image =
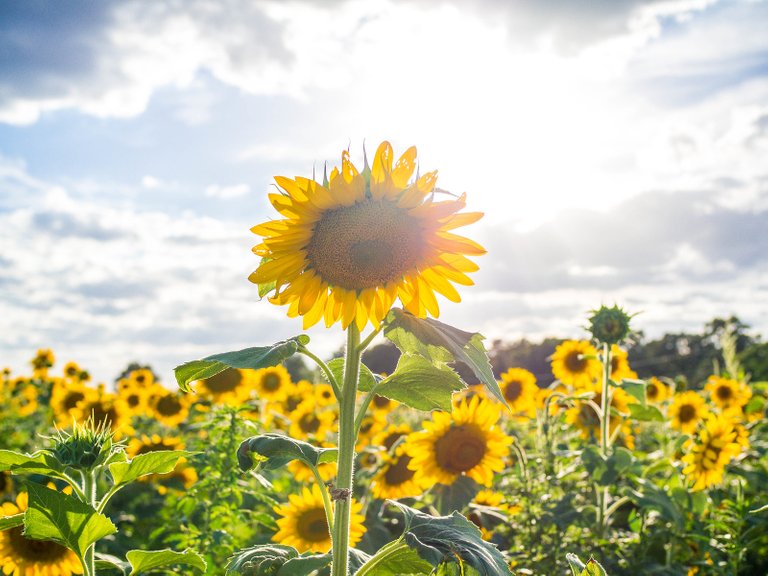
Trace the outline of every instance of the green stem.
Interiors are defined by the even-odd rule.
[[[327,364],[314,354],[302,345],[299,345],[298,352],[306,356],[315,362],[320,367],[333,390],[336,397],[337,401],[341,402],[341,391],[338,382]]]
[[[333,534],[334,520],[332,503],[329,496],[328,491],[322,478],[316,466],[310,466],[316,481],[318,483],[322,496],[324,509],[325,509],[326,518],[331,536],[333,539]]]
[[[375,395],[376,386],[375,385],[365,397],[360,407],[357,415],[355,419],[355,438],[358,435],[368,408]]]
[[[608,456],[610,445],[610,440],[609,436],[610,426],[609,384],[611,365],[610,345],[603,343],[603,372],[601,402],[601,449],[604,457]]]
[[[349,535],[350,523],[356,436],[355,431],[355,409],[361,354],[359,330],[354,322],[348,327],[344,369],[344,378],[340,402],[338,456],[338,467],[336,489],[349,490],[349,498],[340,497],[336,502],[334,526],[332,576],[348,576]]]
[[[83,471],[83,492],[86,498],[86,502],[96,509],[97,502],[96,483],[96,472],[92,470]],[[92,543],[85,551],[83,562],[86,576],[96,576],[95,563],[95,543]]]

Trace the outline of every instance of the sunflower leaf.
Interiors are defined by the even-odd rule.
[[[582,462],[586,470],[590,476],[597,484],[605,486],[615,484],[631,466],[634,460],[632,453],[625,448],[621,447],[617,448],[609,457],[605,458],[601,455],[599,449],[593,445],[588,445],[582,453]]]
[[[643,380],[629,379],[625,379],[617,384],[612,381],[613,385],[623,389],[629,394],[640,402],[644,407],[646,404],[646,393],[647,383]]]
[[[24,519],[24,512],[8,516],[0,517],[0,532],[19,526],[23,525]]]
[[[501,552],[493,545],[483,540],[479,529],[460,513],[454,512],[449,516],[431,516],[395,501],[387,501],[400,509],[404,516],[406,529],[403,535],[407,544],[416,551],[421,558],[434,566],[453,563],[471,566],[482,576],[511,576],[512,574]]]
[[[212,355],[200,360],[191,361],[178,366],[174,370],[176,379],[180,389],[185,392],[191,392],[190,384],[194,381],[213,377],[228,368],[245,369],[257,369],[269,367],[279,364],[296,353],[299,345],[306,345],[310,338],[306,335],[300,335],[270,346],[254,347]]]
[[[451,394],[466,387],[461,379],[451,368],[444,364],[436,365],[421,356],[407,353],[400,356],[395,372],[381,381],[375,390],[377,394],[404,404],[412,408],[425,411],[438,410],[451,411]]]
[[[421,558],[415,550],[406,544],[403,540],[399,539],[383,546],[375,555],[371,557],[355,572],[355,576],[413,576],[428,575],[433,572],[433,565]]]
[[[664,422],[665,420],[664,416],[657,407],[650,405],[630,404],[629,407],[631,420],[645,421]]]
[[[272,470],[280,468],[294,460],[300,460],[312,467],[316,467],[320,463],[332,462],[336,461],[338,451],[334,448],[318,448],[306,442],[294,439],[281,434],[269,433],[252,437],[242,442],[237,451],[238,462],[242,470],[246,471],[254,468],[254,455],[256,455],[256,465],[266,470]]]
[[[438,366],[455,361],[463,362],[500,402],[506,405],[506,401],[496,380],[485,349],[482,342],[484,338],[481,334],[467,332],[432,319],[421,319],[401,309],[394,308],[389,313],[385,321],[384,334],[391,341],[405,354],[418,354]]]
[[[321,554],[299,554],[295,548],[278,544],[264,544],[255,546],[242,550],[231,558],[226,568],[226,576],[248,576],[258,574],[270,574],[276,576],[306,576],[330,565],[332,558],[331,553]],[[350,560],[354,559],[353,553]],[[349,552],[355,553],[354,549]]]
[[[28,483],[29,506],[24,515],[24,535],[30,538],[40,540],[52,540],[61,544],[75,552],[79,558],[83,558],[86,550],[93,543],[106,536],[117,532],[115,525],[105,516],[99,513],[91,506],[75,497],[64,494],[35,483]]]
[[[177,451],[164,450],[160,451],[154,451],[139,455],[127,462],[116,462],[109,465],[109,470],[116,486],[129,483],[143,476],[151,474],[164,474],[172,472],[181,458],[196,454],[192,452],[179,450]]]
[[[579,559],[577,555],[569,553],[566,557],[572,572],[574,576],[608,576],[604,569],[594,558],[590,557],[589,561],[585,564]]]
[[[132,568],[129,576],[135,576],[136,574],[156,568],[180,564],[187,565],[205,572],[207,564],[203,557],[198,553],[188,549],[182,552],[178,552],[168,549],[163,550],[148,551],[142,550],[131,550],[126,553],[126,557]]]
[[[30,455],[8,450],[0,450],[0,472],[5,471],[12,471],[17,473],[46,475],[62,479],[66,479],[64,466],[48,451],[37,451]]]

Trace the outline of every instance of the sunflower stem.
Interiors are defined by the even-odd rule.
[[[316,466],[310,466],[313,474],[322,494],[323,504],[331,538],[333,541],[334,529],[334,525],[333,506],[327,489],[326,488],[325,483],[320,474]]]
[[[96,472],[92,470],[83,471],[83,492],[86,498],[86,502],[95,509],[97,504],[96,481]],[[95,563],[95,542],[85,550],[83,566],[86,576],[96,576]]]
[[[341,402],[341,391],[337,380],[327,364],[314,354],[302,345],[299,345],[297,351],[314,361],[323,372],[325,376],[332,388],[337,401]]]
[[[335,489],[349,491],[348,496],[340,495],[336,502],[332,540],[333,548],[332,576],[348,576],[349,537],[356,437],[355,420],[355,409],[361,356],[360,335],[357,325],[353,322],[348,326],[344,368],[344,377],[340,403],[338,455],[338,469]]]
[[[600,415],[601,435],[601,453],[604,458],[608,458],[610,453],[610,400],[609,396],[610,390],[611,352],[610,347],[607,343],[603,343],[602,357],[603,361]],[[599,536],[602,537],[608,522],[609,496],[609,491],[607,487],[602,488],[595,486],[597,496],[598,532]]]

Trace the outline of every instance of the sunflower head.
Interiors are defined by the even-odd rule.
[[[621,308],[617,304],[610,308],[602,306],[597,310],[593,311],[593,315],[589,319],[590,324],[589,329],[595,339],[599,342],[611,345],[619,343],[626,339],[630,332],[630,321],[632,316],[628,314]]]
[[[113,433],[107,421],[103,420],[96,423],[92,417],[83,424],[74,423],[71,432],[59,431],[54,439],[53,454],[59,462],[66,466],[82,470],[91,470],[106,463],[116,453],[123,450],[123,445],[114,442]]]
[[[475,242],[453,233],[453,229],[478,221],[482,213],[459,213],[465,206],[465,196],[435,202],[436,171],[412,179],[416,166],[416,148],[410,147],[395,164],[391,145],[385,141],[377,148],[372,167],[360,173],[350,160],[348,151],[342,152],[341,169],[334,168],[326,185],[304,178],[275,177],[281,193],[269,195],[272,206],[285,218],[255,226],[252,230],[264,240],[252,250],[262,258],[261,265],[249,277],[274,304],[287,305],[289,317],[302,316],[305,329],[323,319],[328,327],[339,321],[344,329],[354,322],[360,330],[369,322],[378,327],[396,299],[400,299],[405,309],[420,317],[440,314],[435,292],[457,303],[461,299],[452,283],[472,285],[466,273],[476,271],[478,267],[465,256],[479,256],[486,251]]]
[[[587,341],[580,341],[568,340],[557,346],[552,358],[552,370],[555,377],[565,384],[578,389],[590,386],[600,374],[601,365],[597,357],[597,349]]]

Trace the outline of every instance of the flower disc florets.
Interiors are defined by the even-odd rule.
[[[597,341],[611,345],[619,343],[626,339],[630,332],[630,324],[631,316],[617,305],[613,305],[612,309],[602,305],[589,319],[590,324],[589,330]]]

